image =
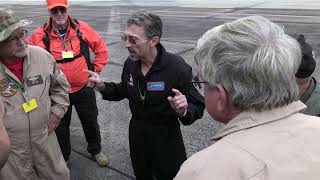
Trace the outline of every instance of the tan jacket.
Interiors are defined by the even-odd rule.
[[[227,124],[214,138],[217,142],[209,147],[195,154],[182,165],[180,170],[174,180],[320,180],[320,145],[319,141],[320,133],[320,118],[298,113],[306,107],[301,101],[290,103],[288,106],[261,113],[253,112],[243,112]]]
[[[47,124],[49,116],[51,112],[62,118],[66,111],[69,104],[68,91],[70,87],[63,73],[59,69],[51,55],[43,49],[35,46],[28,46],[28,53],[24,60],[24,83],[25,93],[16,86],[12,84],[8,84],[8,76],[9,76],[20,82],[16,76],[7,69],[4,65],[0,63],[0,101],[4,101],[5,113],[4,124],[9,136],[11,145],[9,158],[7,162],[0,172],[0,180],[30,180],[35,168],[40,179],[53,180],[66,180],[70,179],[69,175],[69,171],[64,161],[55,133],[48,136],[48,129]],[[22,104],[33,98],[35,98],[39,106],[31,112],[25,113]]]

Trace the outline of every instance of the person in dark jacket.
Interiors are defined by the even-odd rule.
[[[160,42],[162,31],[162,23],[159,16],[146,12],[138,12],[131,15],[127,21],[126,29],[122,38],[129,52],[129,56],[125,62],[124,65],[120,83],[107,82],[102,82],[98,74],[88,70],[90,76],[88,86],[93,87],[103,95],[103,99],[113,101],[118,101],[128,98],[132,116],[129,128],[129,133],[130,155],[135,175],[138,180],[151,180],[155,177],[158,180],[172,180],[178,171],[180,166],[186,159],[186,153],[181,133],[179,120],[185,125],[191,124],[197,119],[202,117],[204,109],[204,101],[203,97],[195,88],[192,83],[192,69],[181,57],[167,52]]]
[[[302,56],[301,62],[299,66],[299,68],[296,74],[295,74],[297,82],[299,89],[300,101],[301,101],[308,106],[307,107],[303,112],[305,114],[317,116],[320,116],[320,87],[319,83],[312,75],[316,67],[316,63],[313,57],[312,51],[312,47],[306,42],[304,35],[295,36],[296,39],[299,43],[301,48]]]

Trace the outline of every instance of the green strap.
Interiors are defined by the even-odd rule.
[[[140,97],[140,101],[142,101],[143,106],[145,101],[146,89],[143,94],[144,95],[142,95],[139,83],[139,79],[138,81],[138,88]]]
[[[25,88],[23,84],[20,83],[13,78],[9,75],[6,73],[5,73],[10,82],[17,86],[20,90],[21,89],[22,92],[25,92]]]

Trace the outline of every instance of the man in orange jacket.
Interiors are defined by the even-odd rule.
[[[37,28],[29,40],[29,44],[40,46],[50,52],[57,62],[60,68],[66,76],[71,88],[69,92],[70,104],[67,112],[61,121],[56,131],[58,139],[65,161],[68,162],[71,153],[70,134],[70,130],[69,129],[72,111],[72,106],[74,105],[82,124],[85,136],[88,143],[87,150],[95,159],[99,165],[104,166],[108,165],[108,159],[101,151],[101,139],[99,127],[97,120],[98,113],[95,94],[92,88],[86,86],[88,79],[88,74],[83,71],[89,69],[99,73],[107,63],[108,53],[107,47],[102,38],[95,30],[86,23],[72,18],[71,17],[68,11],[68,0],[46,0],[49,14],[50,17],[44,25]],[[95,56],[93,63],[90,60],[89,48],[94,52]]]

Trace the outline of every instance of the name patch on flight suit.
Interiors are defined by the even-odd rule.
[[[9,97],[14,95],[18,91],[18,87],[16,85],[9,81],[10,80],[6,78],[1,80],[0,81],[0,94],[5,97]]]
[[[43,79],[42,79],[41,75],[37,75],[37,76],[28,77],[26,80],[26,83],[28,87],[30,87],[36,85],[41,84],[43,83]]]
[[[165,83],[162,81],[158,81],[160,82],[147,82],[147,91],[164,91],[165,89]]]

